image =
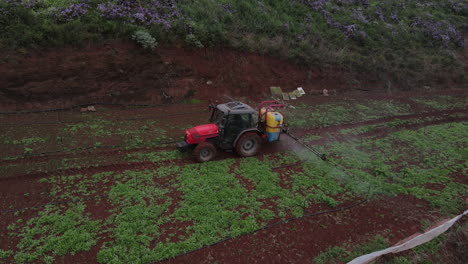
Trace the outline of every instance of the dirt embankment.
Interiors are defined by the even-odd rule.
[[[316,69],[306,69],[277,58],[223,49],[204,49],[188,50],[181,48],[158,47],[153,53],[146,52],[130,43],[112,43],[104,45],[92,46],[79,49],[68,48],[12,56],[4,54],[0,61],[0,110],[38,109],[60,107],[93,102],[126,103],[158,103],[175,101],[191,97],[202,99],[227,99],[222,96],[258,98],[269,92],[269,86],[280,86],[286,90],[291,90],[301,85],[308,91],[326,89],[345,89],[350,86],[340,72],[326,73]]]

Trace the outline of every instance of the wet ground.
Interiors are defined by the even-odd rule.
[[[1,249],[14,249],[20,238],[9,237],[7,226],[19,218],[26,220],[36,215],[43,205],[50,202],[51,185],[38,180],[55,176],[92,175],[104,172],[119,173],[126,171],[140,171],[168,166],[182,167],[195,163],[191,156],[173,156],[174,142],[179,141],[185,128],[206,123],[208,113],[205,100],[202,104],[189,104],[185,103],[148,107],[96,106],[96,112],[80,112],[80,108],[63,111],[25,114],[1,115],[1,143],[0,209],[3,221],[0,227]],[[228,240],[166,261],[173,263],[247,263],[308,263],[322,251],[334,245],[354,245],[367,241],[376,234],[384,234],[391,244],[419,231],[422,218],[434,221],[444,216],[439,212],[434,211],[427,202],[409,195],[399,195],[394,197],[378,196],[368,201],[361,197],[341,201],[336,210],[327,213],[313,214],[331,209],[323,204],[313,204],[303,213],[312,215]],[[307,95],[296,101],[285,102],[294,107],[288,107],[286,118],[297,121],[310,120],[306,125],[293,125],[289,131],[314,148],[325,144],[359,138],[371,138],[385,137],[388,133],[401,130],[411,130],[431,125],[467,121],[466,90],[453,90],[443,92],[379,94],[346,93],[325,97],[318,95]],[[258,159],[275,154],[304,152],[304,147],[287,135],[282,135],[280,142],[264,145]],[[100,246],[109,239],[103,238],[89,251],[66,256],[55,262],[94,263]],[[113,206],[105,203],[99,205],[89,202],[89,211],[94,219],[107,219]],[[282,187],[287,188],[288,173],[300,172],[302,168],[293,162],[280,169]],[[330,119],[326,112],[320,112],[320,106],[329,106],[330,112],[339,107],[345,108],[339,118]],[[131,160],[132,156],[168,152],[167,156],[156,162],[152,156],[144,156],[137,160]],[[214,162],[239,158],[235,153],[222,152]],[[441,109],[434,108],[431,99],[441,104],[449,96],[452,100]],[[105,193],[111,184],[96,187]],[[344,134],[342,129],[356,129],[350,134]],[[380,109],[381,105],[392,102],[388,108]],[[243,185],[249,190],[249,182],[244,180]],[[413,99],[423,98],[427,104]],[[376,113],[362,114],[370,109]],[[329,118],[316,118],[317,114]],[[253,99],[246,99],[254,106]],[[369,127],[373,130],[358,130]],[[20,217],[14,213],[21,211]]]

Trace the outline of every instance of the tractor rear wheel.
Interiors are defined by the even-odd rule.
[[[261,140],[260,136],[256,133],[251,132],[245,134],[240,137],[235,147],[237,152],[239,156],[246,157],[253,156],[257,154],[261,147]]]
[[[216,148],[212,143],[206,142],[202,142],[195,147],[194,151],[194,155],[195,159],[199,162],[206,162],[211,160],[216,156],[217,152]]]

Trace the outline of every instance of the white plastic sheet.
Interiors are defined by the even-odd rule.
[[[411,239],[401,244],[385,249],[361,256],[352,260],[347,264],[364,264],[369,263],[373,261],[379,257],[386,254],[392,253],[396,253],[410,249],[427,242],[433,239],[446,231],[457,221],[461,218],[468,213],[468,209],[465,212],[451,219],[446,221],[426,232],[422,234],[418,235]]]

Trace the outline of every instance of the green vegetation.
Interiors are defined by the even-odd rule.
[[[367,243],[361,244],[354,247],[352,251],[348,251],[343,248],[338,246],[332,247],[326,250],[314,259],[314,263],[318,264],[333,263],[337,263],[334,261],[348,262],[357,257],[376,251],[386,248],[388,245],[387,241],[380,235],[376,235],[372,240]]]
[[[348,142],[339,142],[330,144],[326,149],[335,155],[330,159],[346,167],[351,174],[347,174],[349,187],[355,192],[364,194],[367,189],[374,193],[383,193],[388,195],[411,194],[418,198],[427,200],[430,204],[441,209],[446,212],[458,212],[464,205],[463,197],[468,195],[467,187],[453,180],[457,173],[463,173],[467,166],[466,155],[466,150],[468,134],[464,125],[460,123],[448,123],[448,124],[428,126],[417,130],[406,130],[392,133],[386,138],[353,140]],[[440,185],[441,189],[432,189],[428,184]]]
[[[152,120],[132,121],[112,121],[98,117],[99,118],[94,118],[84,122],[66,126],[63,130],[64,134],[68,137],[78,138],[84,134],[90,134],[97,138],[107,138],[112,137],[120,139],[119,141],[123,144],[126,149],[129,149],[141,147],[149,147],[161,145],[162,142],[172,140],[166,136],[168,127],[164,126],[157,122]],[[101,142],[98,146],[94,145],[96,147],[101,147]]]
[[[326,194],[336,194],[335,191],[340,190],[339,185],[336,190],[322,188],[318,180],[321,175],[317,175],[310,170],[310,166],[303,169],[309,173],[298,173],[286,172],[285,174],[292,178],[290,182],[283,182],[282,185],[291,185],[291,190],[281,186],[279,175],[271,170],[272,166],[264,161],[260,161],[253,158],[243,160],[236,171],[241,177],[249,179],[253,183],[254,189],[248,193],[258,200],[276,199],[278,214],[281,217],[286,217],[287,215],[300,216],[304,215],[304,210],[308,208],[312,202],[318,203],[323,202],[333,207],[337,205],[337,202]],[[334,183],[332,178],[322,179],[330,185]],[[274,216],[267,208],[265,212]]]
[[[201,104],[205,102],[199,99],[193,98],[188,98],[190,99],[185,99],[183,102],[187,104]]]
[[[31,145],[35,143],[41,143],[46,142],[46,139],[38,137],[34,137],[30,138],[24,138],[20,140],[13,140],[12,143],[16,145]]]
[[[140,45],[145,49],[149,49],[150,50],[154,49],[157,45],[157,43],[156,39],[151,36],[148,32],[142,30],[138,30],[132,35],[132,39],[133,39]]]
[[[48,206],[43,210],[39,212],[38,216],[28,220],[25,226],[19,230],[18,235],[21,239],[17,246],[18,250],[15,253],[14,258],[17,263],[28,263],[40,260],[46,263],[52,263],[56,256],[63,256],[66,254],[73,254],[80,251],[87,251],[97,243],[97,232],[99,229],[100,221],[91,221],[87,213],[85,212],[86,206],[80,203],[72,205],[67,209],[56,206]]]
[[[423,98],[425,97],[419,98],[413,98],[412,100],[416,101],[416,102],[427,106],[432,108],[436,110],[444,110],[460,108],[466,108],[468,105],[468,100],[464,97],[458,98],[460,97],[450,96],[435,96],[437,97]]]
[[[6,145],[6,144],[21,145],[26,146],[33,145],[37,143],[43,143],[47,141],[47,139],[46,138],[38,137],[29,137],[18,139],[12,139],[12,137],[10,136],[6,136],[6,135],[1,137],[2,143]]]
[[[31,148],[24,148],[24,150],[23,154],[26,156],[31,155],[33,153],[33,149]]]
[[[427,118],[415,119],[407,119],[409,120],[396,119],[392,121],[386,122],[379,124],[374,125],[360,126],[353,128],[344,129],[340,130],[340,133],[344,135],[349,135],[347,134],[356,135],[368,133],[374,131],[378,129],[385,129],[396,128],[400,126],[414,124],[423,123],[421,122],[430,121],[435,119],[437,118],[429,117],[425,117]]]
[[[253,158],[242,159],[239,165],[235,167],[233,159],[181,166],[165,166],[154,170],[99,173],[91,176],[87,175],[55,176],[42,179],[38,183],[49,185],[48,194],[53,201],[73,201],[67,210],[57,206],[47,207],[25,224],[17,223],[11,226],[12,234],[25,237],[14,252],[17,262],[38,260],[51,261],[57,256],[89,249],[101,237],[111,237],[110,241],[104,243],[98,253],[97,260],[101,263],[110,263],[149,262],[173,256],[185,251],[195,249],[228,237],[233,237],[259,229],[273,219],[291,216],[301,216],[311,203],[325,203],[334,208],[339,203],[332,197],[343,191],[342,187],[327,175],[318,164],[306,164],[303,172],[275,172],[273,168],[299,160],[291,153],[279,153],[270,156],[265,156],[263,161]],[[85,207],[81,202],[97,195],[101,197],[95,201],[98,205],[105,199],[113,206],[108,209],[109,216],[101,221],[91,221]],[[70,241],[79,245],[72,247],[66,243],[62,251],[49,251],[49,243],[61,237],[57,232],[70,227],[66,223],[79,227],[82,236]],[[149,153],[158,160],[173,159],[170,152],[161,152],[161,156]],[[245,185],[242,177],[253,182],[252,189]],[[162,179],[166,184],[162,185],[155,183],[155,179]],[[47,230],[37,238],[38,230]],[[35,236],[36,244],[30,242],[31,236]],[[282,175],[289,178],[288,182],[283,182]],[[100,232],[95,229],[96,225],[101,225]],[[59,221],[65,222],[64,226],[59,226]],[[43,220],[46,216],[55,220]]]
[[[127,155],[127,159],[131,161],[147,161],[156,162],[169,160],[173,160],[180,159],[188,156],[186,155],[188,154],[181,153],[181,152],[177,150],[173,150],[171,151],[159,151],[147,153],[141,153],[129,154]]]
[[[71,125],[67,125],[64,129],[64,132],[67,133],[75,134],[79,132],[85,132],[97,137],[102,136],[109,136],[113,134],[109,128],[109,126],[113,124],[111,121],[106,120],[96,118],[98,119],[94,119],[90,122],[87,122],[79,123]]]
[[[8,257],[12,255],[13,255],[14,252],[11,250],[3,251],[5,250],[0,250],[0,259],[3,259]]]
[[[160,232],[158,226],[168,221],[169,217],[162,217],[162,215],[167,209],[171,202],[167,195],[167,190],[150,185],[145,185],[152,183],[152,175],[146,172],[127,172],[124,176],[115,183],[109,193],[109,197],[110,203],[116,206],[112,211],[113,214],[106,220],[106,224],[109,228],[106,231],[110,233],[112,240],[105,243],[98,253],[97,257],[98,263],[147,263],[151,261],[150,255],[151,251],[149,247],[151,241],[159,236]]]
[[[305,142],[312,141],[320,140],[322,137],[318,135],[308,135],[303,138]]]
[[[338,67],[354,73],[370,72],[390,88],[395,84],[406,87],[421,86],[435,81],[454,80],[463,83],[463,61],[455,55],[454,51],[462,51],[464,45],[462,32],[466,27],[467,9],[461,0],[443,0],[430,2],[418,0],[401,2],[396,0],[386,1],[356,1],[324,0],[310,1],[270,0],[254,1],[242,0],[160,1],[156,4],[150,0],[137,1],[114,1],[110,0],[72,1],[22,1],[27,4],[14,5],[19,1],[12,0],[0,3],[0,24],[3,30],[0,34],[0,47],[11,49],[38,47],[48,47],[79,46],[89,42],[100,42],[112,39],[131,40],[133,35],[138,42],[148,48],[154,48],[156,41],[170,44],[183,42],[196,48],[220,46],[281,56],[304,64],[325,67]],[[350,77],[350,83],[359,82]]]
[[[205,244],[209,244],[219,240],[222,238],[236,236],[258,229],[261,225],[256,213],[260,211],[260,205],[262,204],[253,197],[247,195],[247,191],[243,187],[235,176],[228,172],[232,164],[233,160],[223,160],[225,161],[214,162],[198,165],[189,165],[183,168],[179,177],[180,185],[180,190],[183,200],[179,203],[179,207],[174,213],[174,217],[179,221],[194,223],[188,230],[191,234],[187,239],[181,242],[193,249]]]

